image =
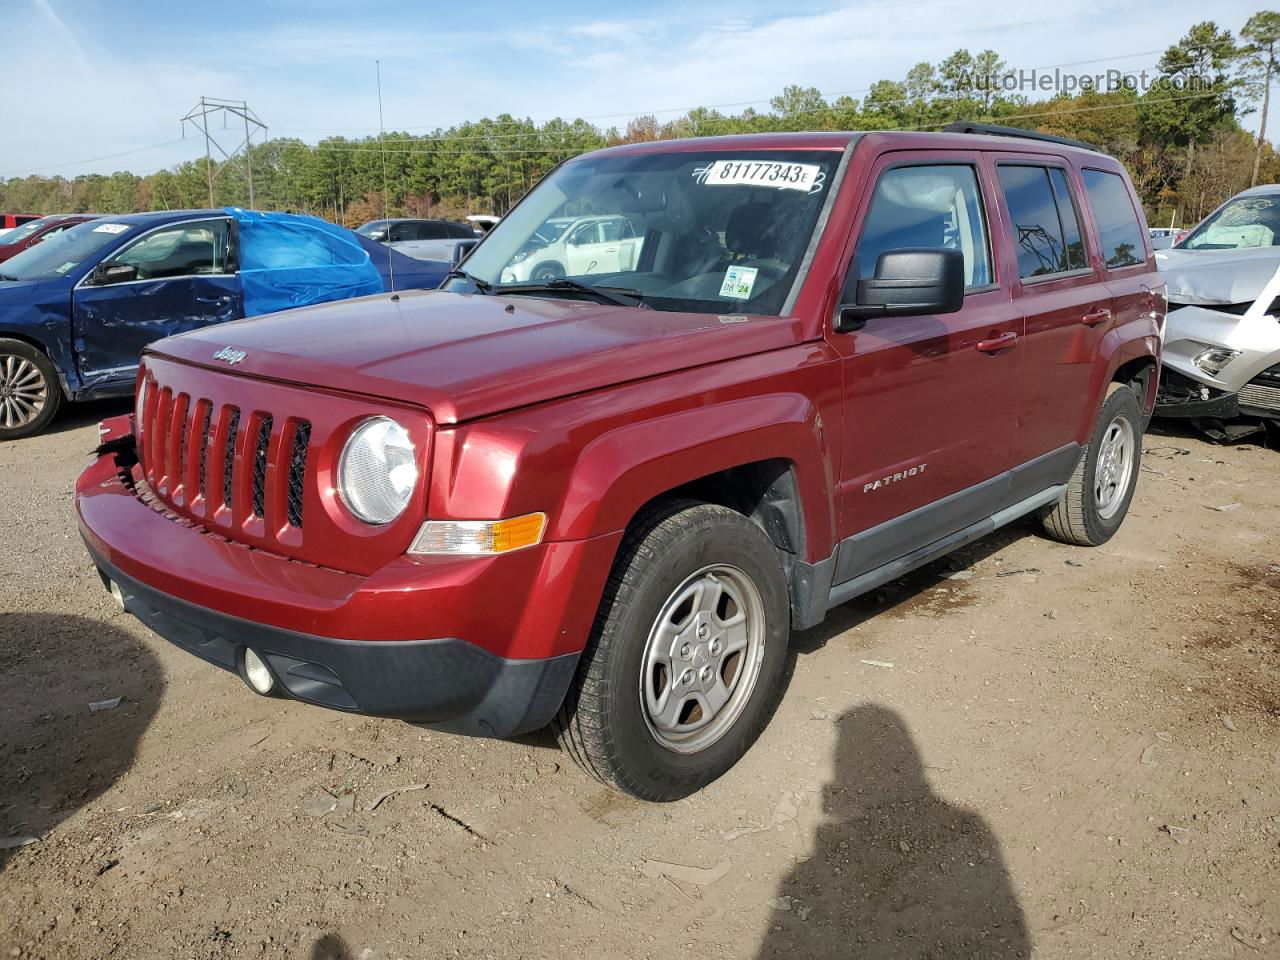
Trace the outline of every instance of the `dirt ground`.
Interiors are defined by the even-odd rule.
[[[674,805],[648,806],[607,792],[574,768],[545,734],[513,742],[477,741],[250,695],[239,680],[176,650],[115,609],[90,566],[74,528],[71,488],[109,404],[64,414],[53,434],[0,446],[0,838],[39,838],[0,850],[0,957],[381,960],[400,958],[967,958],[1280,957],[1280,453],[1253,446],[1217,447],[1178,430],[1147,436],[1148,456],[1130,518],[1114,541],[1092,551],[1051,543],[1026,522],[836,612],[824,626],[797,637],[788,690],[772,725],[737,769],[698,795]]]

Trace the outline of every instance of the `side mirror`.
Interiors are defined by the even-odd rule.
[[[462,261],[479,242],[479,239],[468,239],[457,242],[453,249],[450,260],[451,266],[458,266]]]
[[[851,265],[846,287],[836,312],[835,328],[838,333],[860,329],[868,318],[883,316],[913,316],[952,313],[962,309],[965,289],[963,254],[957,250],[942,248],[910,248],[889,251],[880,255],[873,278],[859,280],[856,262]]]
[[[110,263],[108,264],[101,264],[93,271],[93,283],[100,285],[108,285],[137,280],[137,268],[131,265],[119,263]]]

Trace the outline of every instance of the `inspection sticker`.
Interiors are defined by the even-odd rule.
[[[111,234],[120,234],[128,230],[129,226],[124,224],[108,223],[104,223],[94,227],[92,232],[99,232]]]
[[[826,173],[816,164],[792,163],[775,161],[737,160],[717,160],[707,166],[694,169],[693,175],[701,185],[743,185],[792,189],[815,194],[823,188]]]
[[[735,266],[728,267],[719,293],[720,297],[727,297],[746,300],[750,298],[758,270],[752,267]]]

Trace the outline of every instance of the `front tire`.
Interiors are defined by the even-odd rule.
[[[545,282],[556,279],[563,278],[565,274],[564,268],[559,263],[552,261],[548,261],[537,265],[531,273],[531,280],[541,282]]]
[[[789,629],[789,605],[786,579],[775,547],[764,532],[746,516],[724,507],[689,500],[662,504],[639,517],[622,544],[576,677],[556,722],[562,747],[586,770],[607,785],[648,801],[672,801],[685,797],[721,776],[745,754],[768,722],[780,695]]]
[[[24,341],[0,337],[0,441],[18,439],[42,432],[54,417],[62,398],[59,380],[53,364],[41,350]]]
[[[1144,424],[1142,409],[1136,394],[1125,385],[1113,384],[1100,413],[1094,432],[1070,481],[1065,497],[1042,515],[1043,526],[1050,536],[1065,543],[1086,546],[1097,546],[1109,540],[1118,530],[1126,515],[1136,487],[1141,460],[1142,428]]]

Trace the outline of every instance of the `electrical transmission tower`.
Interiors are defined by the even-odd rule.
[[[206,173],[209,195],[209,206],[214,208],[214,184],[217,174],[224,165],[243,153],[247,176],[249,208],[254,208],[254,189],[250,146],[252,135],[260,131],[266,140],[267,127],[249,107],[246,101],[236,101],[202,96],[198,104],[181,119],[184,135],[187,123],[192,123],[204,136],[206,152]],[[210,129],[210,118],[222,114],[223,123],[222,130],[230,130],[229,118],[237,118],[243,121],[244,138],[229,154]],[[222,155],[223,161],[214,162],[213,153],[215,149]]]

